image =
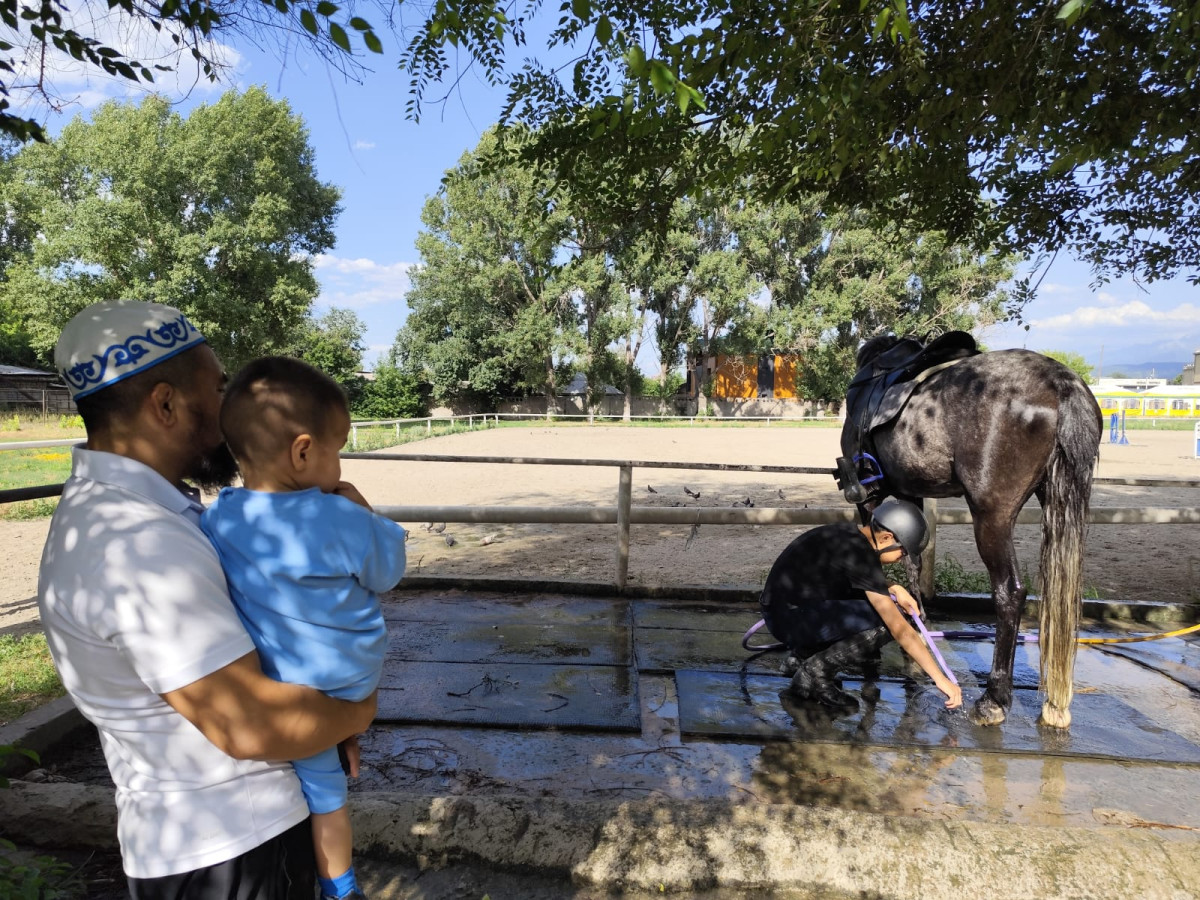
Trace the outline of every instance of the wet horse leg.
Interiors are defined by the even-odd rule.
[[[974,529],[978,550],[990,576],[997,620],[994,656],[986,690],[974,706],[973,719],[982,725],[995,725],[1003,722],[1011,705],[1016,646],[1020,619],[1028,591],[1021,580],[1012,536],[1016,513],[973,510]]]

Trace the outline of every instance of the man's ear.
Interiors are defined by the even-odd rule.
[[[290,458],[294,471],[303,472],[307,467],[314,441],[312,435],[305,433],[297,436],[293,441],[290,447]]]
[[[158,382],[151,390],[143,404],[159,424],[168,427],[175,425],[178,421],[179,413],[180,393],[174,386],[167,382]]]

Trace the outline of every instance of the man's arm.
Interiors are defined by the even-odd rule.
[[[376,713],[376,693],[360,702],[336,700],[312,688],[276,681],[263,674],[257,652],[252,652],[186,686],[162,695],[164,700],[200,730],[208,740],[232,758],[260,760],[288,760],[305,758],[366,730]]]

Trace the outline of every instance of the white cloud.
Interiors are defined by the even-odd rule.
[[[415,264],[403,262],[384,264],[365,258],[347,259],[328,254],[323,254],[314,258],[313,263],[322,289],[319,301],[322,305],[357,309],[380,304],[396,304],[402,306],[410,284],[409,273]]]
[[[1038,286],[1037,294],[1042,295],[1077,295],[1080,289],[1079,286],[1057,283],[1043,283]]]
[[[1141,328],[1153,326],[1168,327],[1195,327],[1200,320],[1200,307],[1190,303],[1180,304],[1170,309],[1155,309],[1143,301],[1128,301],[1121,303],[1110,295],[1100,294],[1098,300],[1113,301],[1120,305],[1083,306],[1067,313],[1044,319],[1034,319],[1031,323],[1034,327],[1056,330],[1103,327]]]
[[[172,26],[164,24],[161,31],[155,31],[146,20],[130,17],[118,7],[111,10],[78,0],[71,0],[62,8],[64,24],[152,70],[154,83],[133,82],[121,76],[108,75],[101,68],[77,60],[48,43],[44,46],[32,38],[26,26],[17,32],[0,25],[0,39],[15,45],[14,74],[8,79],[11,87],[15,110],[22,114],[43,117],[52,110],[92,109],[108,99],[125,98],[155,91],[177,100],[193,92],[210,93],[224,91],[243,60],[235,48],[216,40],[206,41],[202,49],[227,77],[225,83],[209,81],[191,55],[187,37],[183,37],[179,46],[171,39]],[[34,87],[41,81],[51,98],[49,103]],[[162,73],[153,68],[158,63],[174,70]]]
[[[376,143],[360,139],[355,141],[352,149],[359,150],[370,150],[376,148]]]

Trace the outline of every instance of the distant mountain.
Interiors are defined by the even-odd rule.
[[[1163,378],[1170,381],[1181,373],[1186,361],[1158,361],[1138,363],[1127,363],[1116,361],[1110,362],[1106,360],[1104,364],[1103,377],[1111,377],[1115,374],[1133,378]],[[1097,364],[1097,360],[1090,360],[1094,368]]]

